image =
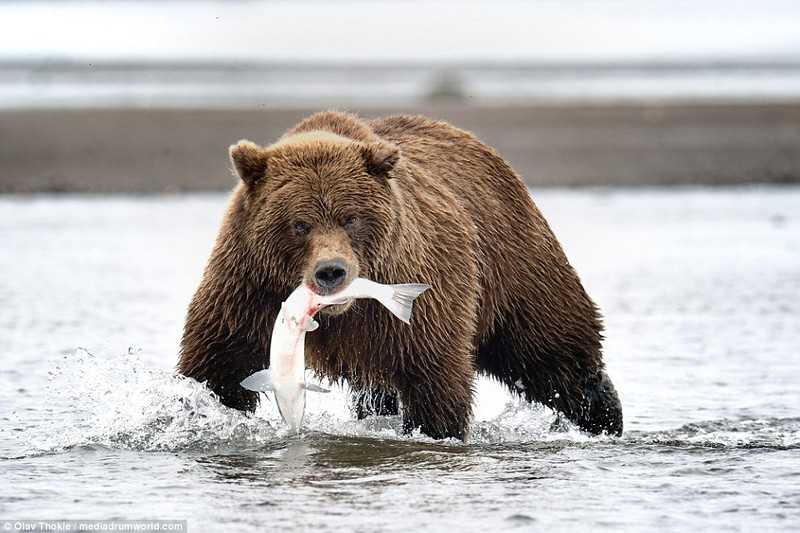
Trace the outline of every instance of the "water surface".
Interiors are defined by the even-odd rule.
[[[677,530],[792,531],[800,521],[800,358],[800,187],[733,189],[534,191],[534,196],[607,319],[606,361],[624,405],[626,430],[622,438],[586,436],[548,410],[516,401],[490,381],[480,381],[472,434],[466,443],[402,435],[399,417],[353,420],[343,390],[309,397],[305,430],[300,437],[288,435],[272,402],[267,402],[251,417],[221,407],[201,385],[173,374],[184,313],[204,267],[226,200],[224,195],[173,197],[0,197],[0,519],[187,519],[191,531],[262,531],[275,526],[291,530],[350,531],[554,530],[673,531]]]

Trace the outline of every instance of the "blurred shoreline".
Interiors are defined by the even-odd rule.
[[[735,103],[800,101],[800,60],[775,58],[743,59],[726,60],[598,61],[547,62],[543,61],[453,62],[399,62],[387,63],[353,62],[330,63],[308,62],[185,61],[136,61],[0,60],[0,109],[154,108],[163,109],[231,109],[274,108],[418,106],[428,104],[457,103],[480,107],[632,104],[655,101],[665,103]]]
[[[778,183],[800,183],[800,102],[776,103],[737,103],[713,104],[654,103],[591,105],[502,106],[482,107],[459,104],[428,104],[415,106],[344,108],[366,118],[398,113],[415,113],[445,120],[474,133],[506,158],[529,187],[576,186],[616,186],[620,187]],[[150,193],[230,190],[235,184],[227,154],[228,146],[243,138],[268,145],[301,119],[320,108],[282,109],[0,109],[0,193]]]

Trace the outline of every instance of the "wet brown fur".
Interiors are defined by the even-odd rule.
[[[335,257],[345,261],[350,279],[361,276],[383,283],[422,282],[434,286],[417,300],[410,328],[371,300],[359,300],[344,313],[319,316],[321,328],[306,337],[306,363],[322,376],[347,381],[361,401],[373,391],[389,398],[373,412],[394,412],[397,394],[403,406],[406,429],[419,427],[430,436],[466,438],[470,419],[475,371],[494,376],[514,392],[557,409],[588,431],[621,433],[622,415],[616,393],[602,368],[601,319],[549,227],[513,170],[491,149],[471,135],[448,124],[419,117],[397,116],[365,122],[351,115],[333,111],[313,115],[266,149],[244,140],[230,148],[234,169],[242,181],[234,192],[203,279],[189,307],[178,368],[185,375],[206,382],[228,406],[251,411],[257,404],[257,395],[238,386],[242,379],[268,365],[271,328],[281,303],[300,282],[312,280],[316,262]],[[358,414],[370,413],[369,406],[357,405]],[[309,231],[298,235],[297,223]],[[358,216],[355,224],[346,223],[352,215]]]

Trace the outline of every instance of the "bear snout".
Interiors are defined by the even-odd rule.
[[[320,261],[316,264],[314,270],[314,283],[325,293],[330,293],[340,289],[347,278],[347,266],[344,260],[339,258]]]

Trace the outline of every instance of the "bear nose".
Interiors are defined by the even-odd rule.
[[[339,287],[344,281],[347,275],[346,264],[339,259],[320,261],[316,266],[314,275],[315,281],[320,288],[331,291]]]

